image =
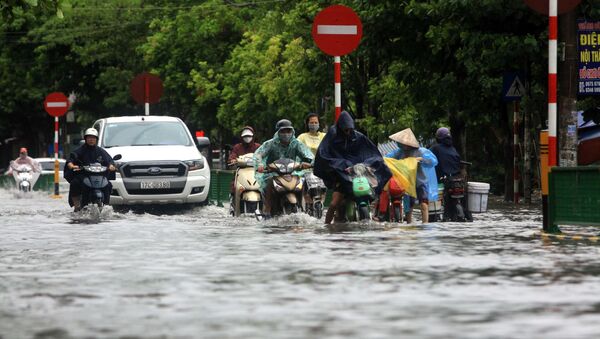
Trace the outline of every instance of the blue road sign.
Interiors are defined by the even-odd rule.
[[[502,95],[504,101],[511,101],[520,100],[525,94],[526,89],[525,84],[525,78],[522,72],[505,72],[503,79],[503,84]]]

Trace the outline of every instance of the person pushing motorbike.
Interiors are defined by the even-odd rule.
[[[349,171],[352,166],[362,163],[371,168],[377,180],[377,187],[375,187],[375,194],[379,195],[381,191],[392,175],[375,144],[363,134],[355,130],[354,121],[348,112],[342,111],[335,125],[330,128],[319,147],[315,159],[314,174],[323,179],[327,187],[334,190],[330,204],[325,217],[325,223],[330,224],[334,218],[339,222],[344,220],[344,200],[346,196],[350,197],[353,193],[352,182]]]
[[[109,171],[114,172],[116,169],[113,159],[103,148],[97,146],[98,136],[98,131],[93,128],[88,128],[84,135],[85,143],[71,153],[65,165],[64,172],[64,178],[70,183],[69,194],[69,206],[74,207],[74,211],[79,211],[81,208],[81,197],[84,191],[83,177],[80,172],[82,166],[86,166],[95,163],[99,163],[103,166],[107,166]],[[109,183],[104,192],[105,204],[108,204],[112,185]]]
[[[276,131],[272,139],[265,141],[254,153],[254,158],[256,174],[256,178],[259,182],[263,196],[263,219],[270,219],[275,195],[273,184],[273,179],[274,173],[265,173],[265,168],[270,164],[277,160],[284,158],[288,158],[298,162],[302,162],[302,168],[306,169],[310,167],[314,157],[310,150],[294,136],[294,129],[292,124],[288,119],[283,119],[278,121],[275,127]]]
[[[430,197],[437,197],[437,180],[435,176],[434,168],[438,163],[437,157],[428,149],[420,146],[414,134],[409,127],[388,137],[396,142],[399,148],[388,153],[385,157],[400,159],[411,157],[417,158],[420,161],[417,167],[416,192],[417,196],[416,199],[411,197],[408,208],[406,212],[406,218],[408,223],[412,223],[412,208],[417,199],[418,200],[422,218],[422,223],[429,223],[429,217],[428,205]]]

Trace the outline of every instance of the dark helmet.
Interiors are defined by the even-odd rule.
[[[441,128],[438,128],[435,135],[437,139],[443,139],[449,137],[451,137],[450,131],[448,128],[444,127],[439,127]]]
[[[275,129],[277,132],[281,130],[281,129],[285,129],[288,128],[293,129],[293,125],[292,125],[291,121],[290,121],[286,119],[282,119],[278,121],[275,126]]]

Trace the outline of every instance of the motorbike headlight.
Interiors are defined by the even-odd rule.
[[[195,160],[191,160],[185,161],[186,165],[188,166],[188,170],[192,171],[195,170],[203,169],[204,167],[204,160],[202,159],[199,159]]]

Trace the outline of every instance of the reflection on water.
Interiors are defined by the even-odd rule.
[[[229,218],[226,209],[213,206],[146,212],[141,209],[118,214],[109,207],[97,223],[76,222],[64,198],[56,201],[39,192],[18,200],[10,191],[0,191],[1,236],[0,241],[0,338],[162,337],[189,338],[313,338],[330,337],[385,338],[411,337],[424,338],[591,338],[600,336],[600,298],[598,293],[600,266],[598,243],[538,237],[541,222],[538,209],[491,204],[489,213],[478,215],[474,223],[402,224],[368,222],[326,226],[314,218],[298,214],[257,223],[253,218]]]

